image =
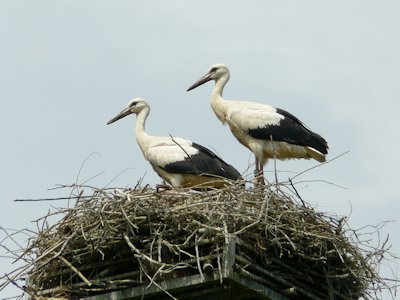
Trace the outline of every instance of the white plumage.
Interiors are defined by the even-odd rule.
[[[231,101],[223,108],[226,112],[228,124],[235,124],[242,130],[254,129],[263,127],[267,124],[271,126],[272,125],[278,125],[280,121],[284,118],[282,115],[276,113],[276,109],[270,106],[253,102],[237,101]]]
[[[175,187],[192,187],[196,186],[200,188],[204,186],[219,188],[224,186],[229,182],[225,179],[236,180],[241,178],[239,172],[233,167],[225,162],[210,150],[200,145],[179,137],[161,137],[148,135],[145,131],[145,123],[150,111],[150,107],[144,99],[140,98],[135,98],[130,101],[125,109],[107,123],[110,124],[120,119],[133,113],[137,114],[137,118],[135,131],[136,135],[136,139],[146,160],[148,160],[160,177]]]
[[[311,131],[297,118],[291,114],[281,109],[264,104],[254,102],[225,100],[222,96],[223,90],[230,77],[230,73],[227,67],[222,64],[216,64],[211,67],[208,72],[191,86],[187,89],[189,91],[211,80],[215,80],[215,86],[212,92],[211,99],[211,105],[216,115],[223,124],[227,123],[237,140],[252,151],[256,158],[256,174],[257,176],[262,174],[264,164],[271,158],[282,159],[303,158],[307,159],[312,158],[320,162],[325,162],[328,148],[326,141],[319,135]],[[263,184],[264,180],[260,175],[260,180]]]
[[[182,138],[173,137],[173,141],[171,137],[152,137],[152,139],[148,139],[148,144],[143,143],[144,139],[136,138],[146,159],[151,162],[157,162],[157,166],[164,167],[171,163],[184,160],[187,155],[192,156],[199,153],[199,150],[193,147],[191,142]]]

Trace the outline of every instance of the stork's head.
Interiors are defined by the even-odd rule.
[[[136,114],[140,113],[143,109],[148,108],[149,108],[149,104],[142,98],[135,98],[131,100],[130,100],[126,108],[124,109],[117,115],[109,121],[107,122],[107,126],[108,125],[131,114]]]
[[[225,76],[227,81],[229,79],[230,73],[228,68],[223,64],[215,64],[210,67],[210,68],[206,74],[193,84],[189,87],[187,91],[189,91],[211,80],[215,80],[216,81],[221,78]]]

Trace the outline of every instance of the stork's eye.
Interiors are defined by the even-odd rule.
[[[131,105],[133,107],[137,105],[139,103],[137,102],[132,102]]]
[[[210,72],[216,72],[217,71],[217,67],[212,67],[214,68],[211,68]]]

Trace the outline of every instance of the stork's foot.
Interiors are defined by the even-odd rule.
[[[157,193],[168,190],[170,190],[173,188],[169,185],[165,184],[157,184],[156,187],[156,191]]]

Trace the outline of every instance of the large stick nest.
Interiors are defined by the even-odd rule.
[[[88,188],[78,187],[81,192],[77,194],[74,207],[56,210],[63,217],[52,226],[46,226],[49,215],[42,219],[44,227],[30,241],[30,245],[24,251],[24,257],[36,257],[27,267],[29,278],[25,291],[34,296],[77,298],[140,285],[156,284],[161,281],[201,273],[200,261],[208,259],[215,268],[219,267],[221,248],[227,236],[236,240],[237,250],[246,263],[236,262],[236,268],[251,271],[250,266],[256,265],[268,271],[268,276],[263,274],[270,284],[270,288],[280,291],[296,288],[300,291],[307,290],[313,299],[345,299],[372,298],[376,287],[381,287],[383,283],[376,271],[377,264],[385,251],[365,251],[353,230],[348,229],[345,218],[316,211],[297,196],[294,187],[287,184],[284,188],[293,192],[282,192],[283,185],[252,190],[245,189],[241,186],[230,186],[223,190],[196,192],[184,189],[159,192],[147,187],[132,189],[91,189],[90,196],[82,196]],[[304,294],[285,295],[294,299],[306,299]]]

